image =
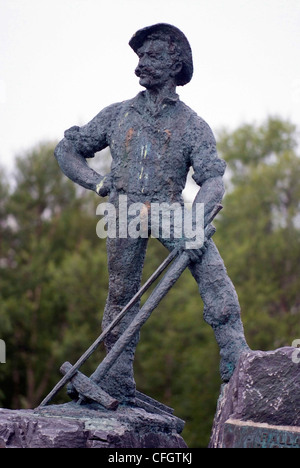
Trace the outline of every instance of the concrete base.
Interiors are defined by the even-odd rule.
[[[53,405],[37,410],[16,410],[0,409],[0,448],[188,448],[180,434],[183,428],[178,419],[172,416],[149,413],[141,408],[121,406],[117,411],[107,411],[95,406],[79,406],[72,402],[62,405]]]

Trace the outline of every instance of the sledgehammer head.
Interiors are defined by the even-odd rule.
[[[74,387],[79,394],[89,399],[99,403],[107,409],[112,410],[116,410],[119,404],[119,402],[103,390],[94,382],[83,374],[81,372],[77,371],[71,381]],[[64,375],[73,367],[69,362],[65,362],[60,368],[60,372]]]

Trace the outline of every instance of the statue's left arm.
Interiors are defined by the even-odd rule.
[[[191,153],[191,164],[194,170],[193,178],[199,186],[200,189],[195,198],[194,205],[197,203],[204,203],[204,223],[205,225],[214,206],[221,203],[225,192],[223,177],[226,167],[225,161],[219,158],[216,147],[216,142],[213,134],[210,128],[202,119],[198,118],[195,126],[193,130],[193,137],[192,141],[193,147]]]

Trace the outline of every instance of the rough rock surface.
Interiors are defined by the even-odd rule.
[[[178,422],[176,418],[149,413],[140,408],[120,407],[116,412],[110,411],[102,411],[78,407],[72,403],[64,405],[53,405],[38,411],[30,410],[16,410],[0,409],[0,448],[7,448],[187,448],[186,444],[178,432]]]
[[[222,447],[225,423],[229,418],[244,421],[251,421],[255,423],[264,423],[277,426],[300,426],[300,365],[293,357],[295,353],[295,348],[287,347],[268,352],[256,351],[243,354],[232,378],[228,384],[222,386],[213,427],[210,448],[217,448]]]

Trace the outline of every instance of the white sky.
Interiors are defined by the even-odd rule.
[[[131,36],[142,27],[159,22],[168,22],[180,28],[188,37],[193,51],[195,72],[191,84],[177,89],[182,99],[210,124],[214,132],[223,126],[234,129],[243,122],[261,122],[269,115],[277,115],[291,120],[300,127],[300,0],[0,0],[0,164],[12,169],[14,156],[43,140],[61,139],[66,128],[89,121],[105,106],[135,96],[141,89],[134,74],[138,58],[127,44]]]

